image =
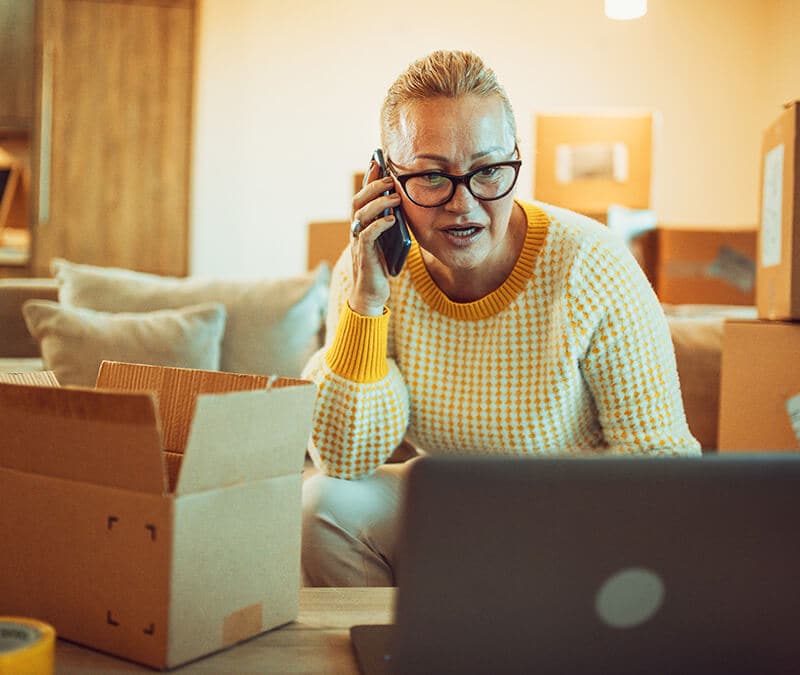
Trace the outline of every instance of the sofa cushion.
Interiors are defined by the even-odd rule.
[[[59,299],[64,304],[107,312],[141,312],[180,307],[206,302],[218,302],[225,305],[227,312],[226,332],[223,339],[220,368],[225,371],[249,374],[279,375],[297,377],[308,359],[321,345],[321,336],[327,304],[330,269],[326,263],[314,271],[300,276],[274,279],[234,280],[164,277],[115,268],[106,268],[77,264],[56,258],[50,267],[60,285]]]
[[[81,308],[63,306],[53,301],[29,300],[23,306],[23,314],[30,332],[40,343],[45,368],[53,371],[61,385],[94,386],[101,361],[108,360],[210,370],[217,370],[219,366],[221,341],[225,324],[225,307],[217,302],[174,310],[162,310],[146,313],[125,313],[113,314]]]
[[[718,318],[668,317],[676,358],[683,402],[689,428],[704,450],[717,448],[717,434],[721,353],[721,343],[723,320]]]
[[[674,348],[684,407],[689,428],[704,450],[716,450],[718,446],[718,428],[722,337],[724,321],[729,318],[754,318],[756,314],[753,306],[680,305],[663,304],[670,331]]]

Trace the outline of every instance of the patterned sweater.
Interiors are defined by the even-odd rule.
[[[529,219],[526,239],[514,269],[503,285],[487,296],[470,303],[452,302],[440,291],[426,270],[418,245],[414,241],[404,271],[390,280],[391,296],[383,316],[369,318],[352,312],[346,302],[353,283],[349,246],[334,267],[327,327],[327,344],[308,362],[303,375],[317,383],[319,391],[309,450],[317,466],[330,475],[345,478],[364,477],[383,464],[404,437],[427,453],[501,453],[514,455],[595,452],[662,454],[700,454],[699,446],[686,425],[670,332],[658,301],[642,271],[622,241],[596,221],[551,205],[520,203]]]

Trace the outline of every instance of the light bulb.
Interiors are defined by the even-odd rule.
[[[638,18],[644,16],[647,10],[647,0],[605,0],[605,13],[608,18],[619,20],[626,20]]]

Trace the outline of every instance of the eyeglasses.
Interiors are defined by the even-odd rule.
[[[490,201],[499,199],[509,194],[517,181],[521,160],[512,160],[483,166],[462,175],[454,175],[436,171],[423,172],[398,175],[391,169],[406,195],[416,205],[429,208],[441,206],[451,200],[459,184],[464,184],[471,195],[480,201]]]

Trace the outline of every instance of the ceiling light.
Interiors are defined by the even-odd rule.
[[[619,20],[626,20],[639,18],[645,15],[647,10],[647,0],[605,0],[605,13],[608,18]]]

